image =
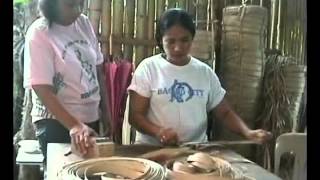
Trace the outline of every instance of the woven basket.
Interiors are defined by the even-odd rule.
[[[222,46],[222,63],[221,61],[222,83],[227,91],[227,99],[238,114],[252,127],[257,110],[257,102],[260,95],[262,79],[264,67],[264,38],[267,21],[267,11],[265,8],[258,6],[233,6],[224,8],[223,13],[223,23]]]
[[[297,124],[299,116],[300,106],[305,85],[305,80],[306,66],[302,65],[290,64],[284,67],[284,81],[286,86],[286,90],[289,101],[289,107],[288,109],[290,113],[292,122],[293,123],[292,130],[295,131]]]

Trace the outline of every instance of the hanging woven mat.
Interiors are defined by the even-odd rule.
[[[139,158],[117,157],[109,157],[107,158],[95,158],[87,160],[77,162],[66,165],[58,174],[59,180],[95,180],[97,179],[106,180],[135,179],[154,180],[165,180],[166,175],[165,168],[159,164],[149,160]]]

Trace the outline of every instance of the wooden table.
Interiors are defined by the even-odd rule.
[[[54,143],[49,143],[47,150],[47,180],[57,180],[57,172],[65,165],[69,163],[77,161],[82,160],[81,158],[73,154],[66,156],[63,155],[70,150],[70,144]],[[273,174],[256,164],[249,161],[233,151],[223,148],[224,149],[212,149],[219,154],[230,158],[231,159],[238,159],[234,161],[231,160],[230,163],[236,167],[240,168],[244,173],[247,176],[257,180],[281,180],[280,178]],[[128,145],[124,146],[115,146],[115,155],[120,156],[134,157],[153,150],[157,150],[158,148],[150,146],[140,145]],[[240,162],[239,159],[242,159]]]

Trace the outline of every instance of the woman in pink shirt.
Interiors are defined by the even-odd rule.
[[[102,70],[103,59],[96,36],[88,18],[80,12],[84,2],[81,0],[40,0],[39,4],[40,10],[43,16],[35,21],[29,28],[26,37],[24,57],[25,61],[24,70],[24,87],[32,90],[32,97],[33,106],[31,114],[33,122],[36,128],[36,134],[39,140],[44,155],[46,155],[46,149],[47,143],[66,143],[73,142],[76,148],[80,153],[85,154],[90,146],[89,137],[98,133],[99,129],[99,118],[106,122],[109,116],[106,105],[105,88],[104,80]]]

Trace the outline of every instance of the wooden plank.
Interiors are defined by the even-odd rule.
[[[134,36],[134,27],[135,9],[135,1],[133,0],[126,0],[125,15],[125,25],[124,23],[125,32],[124,36],[126,39],[129,38],[133,38]],[[124,44],[124,58],[125,58],[132,60],[133,58],[133,48],[132,44],[131,44],[120,42]]]

